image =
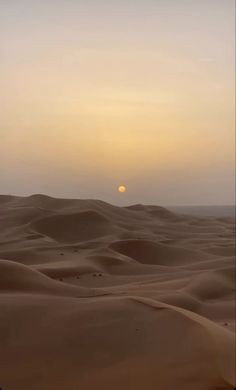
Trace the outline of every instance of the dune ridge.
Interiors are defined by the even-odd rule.
[[[137,204],[126,207],[118,207],[99,200],[59,199],[40,194],[27,197],[0,195],[0,387],[4,390],[60,390],[64,389],[131,390],[198,390],[219,389],[232,390],[235,386],[235,262],[234,219],[229,217],[202,217],[181,215],[159,206]]]

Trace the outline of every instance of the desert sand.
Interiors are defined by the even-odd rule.
[[[75,200],[57,199],[42,195],[35,195],[28,197],[0,196],[0,389],[5,390],[180,390],[234,389],[235,384],[235,285],[234,222],[233,218],[201,217],[176,214],[162,207],[137,205],[126,207],[117,207],[98,200]]]

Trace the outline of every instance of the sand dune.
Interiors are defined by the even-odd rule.
[[[75,212],[68,214],[59,214],[46,217],[42,219],[37,219],[31,226],[33,230],[39,233],[47,236],[54,239],[55,241],[60,242],[70,243],[89,240],[102,236],[107,235],[112,232],[112,225],[106,217],[101,214],[93,210],[87,210],[76,213]]]
[[[206,257],[206,255],[195,251],[175,246],[175,247],[162,244],[147,240],[135,240],[119,241],[112,244],[110,247],[114,250],[138,261],[145,264],[152,264],[169,266],[173,266],[182,265],[186,263],[190,263],[198,260],[200,261]]]
[[[99,292],[91,289],[84,288],[77,286],[72,286],[65,284],[60,283],[60,278],[56,281],[35,270],[24,265],[10,261],[6,260],[0,260],[0,292],[5,293],[11,293],[16,291],[22,293],[29,292],[30,294],[34,293],[43,294],[49,295],[50,294],[57,296],[85,297],[100,295],[105,295],[101,290],[99,294]]]
[[[78,390],[121,390],[182,390],[233,389],[235,385],[235,287],[234,220],[230,218],[199,217],[179,215],[162,207],[138,205],[120,208],[98,200],[55,199],[44,195],[35,195],[28,197],[18,197],[1,195],[0,202],[0,387],[4,390]]]

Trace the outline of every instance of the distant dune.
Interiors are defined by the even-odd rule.
[[[235,206],[233,205],[230,205],[226,206],[177,206],[169,208],[175,212],[197,216],[202,216],[225,217],[235,217]]]
[[[145,206],[140,204],[127,207],[117,207],[98,200],[55,199],[44,195],[35,195],[28,197],[18,197],[1,195],[0,203],[0,389],[5,390],[159,390],[183,390],[232,389],[235,385],[235,248],[234,243],[235,223],[232,213],[189,213],[182,209],[168,209],[158,206]]]

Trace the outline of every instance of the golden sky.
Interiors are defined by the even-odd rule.
[[[206,204],[229,204],[234,202],[234,96],[234,27],[234,0],[118,0],[70,0],[26,1],[9,0],[0,2],[1,93],[0,152],[0,192],[18,194],[45,193],[56,196],[98,198],[117,203]],[[126,183],[127,189],[125,194],[118,194],[116,190],[120,183]]]

